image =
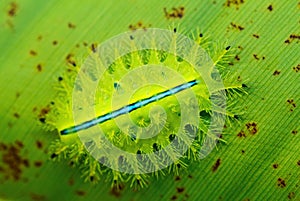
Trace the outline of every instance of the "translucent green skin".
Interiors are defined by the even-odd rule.
[[[155,176],[173,172],[178,175],[181,169],[186,168],[191,161],[198,160],[203,141],[207,136],[209,126],[215,127],[218,125],[210,125],[210,114],[220,112],[211,108],[210,94],[203,80],[191,65],[183,59],[166,52],[154,50],[145,50],[130,53],[116,60],[104,73],[100,80],[95,99],[95,116],[103,115],[130,104],[154,95],[169,89],[162,84],[149,84],[135,90],[133,85],[143,85],[149,77],[148,72],[144,72],[147,67],[140,67],[146,65],[153,65],[153,71],[157,71],[152,76],[160,76],[168,81],[168,86],[174,86],[181,84],[172,73],[179,74],[185,82],[196,79],[200,82],[191,88],[197,99],[196,103],[188,97],[180,104],[175,95],[157,101],[135,110],[126,115],[102,123],[98,125],[105,136],[113,145],[129,153],[138,154],[133,158],[127,158],[122,155],[115,157],[108,157],[96,151],[107,146],[99,137],[90,137],[84,136],[83,139],[88,138],[84,143],[89,153],[83,152],[79,154],[72,148],[68,148],[67,158],[80,166],[90,152],[94,157],[89,157],[93,164],[93,171],[89,174],[92,181],[100,177],[103,172],[112,171],[113,177],[113,184],[130,180],[132,186],[144,187],[147,182],[146,178],[150,175]],[[74,84],[74,78],[61,81],[59,87],[61,92],[66,91],[58,96],[59,105],[65,108],[54,107],[52,111],[47,117],[47,121],[60,131],[74,125],[73,115],[70,111],[72,100],[72,96],[65,96],[72,93],[71,89]],[[236,96],[245,92],[241,83],[227,77],[228,73],[224,66],[231,54],[229,52],[230,47],[226,47],[219,52],[215,52],[212,56],[218,59],[214,62],[216,66],[222,66],[219,69],[226,88],[219,90],[226,90],[230,95],[227,100],[229,105],[235,101]],[[181,126],[181,111],[197,106],[199,122],[196,126],[191,122]],[[113,171],[98,162],[109,164],[116,164],[125,171],[140,172],[139,162],[144,161],[152,172],[148,174],[135,174],[131,175],[114,170]],[[71,136],[61,136],[62,142],[65,142],[67,147],[73,146],[77,142],[79,147],[83,146],[79,140],[69,140],[77,137],[77,132]],[[175,138],[181,146],[189,146],[183,156],[178,156],[178,147],[168,146]],[[53,144],[51,153],[53,158],[59,157],[61,151],[57,144]],[[90,113],[83,113],[79,118],[79,122],[84,122],[94,118]],[[228,123],[237,113],[230,107],[226,112]],[[159,151],[163,151],[163,155],[158,160],[143,154],[150,154]],[[195,135],[192,145],[189,138],[176,136],[182,131],[185,135]],[[162,169],[160,161],[171,160],[172,164]],[[198,37],[194,39],[200,44],[204,43],[204,39]],[[144,140],[142,136],[153,136]],[[166,67],[171,71],[159,70]],[[217,137],[211,138],[216,144]],[[163,113],[157,106],[164,108]],[[133,130],[132,123],[138,128]],[[71,78],[76,76],[66,74]]]

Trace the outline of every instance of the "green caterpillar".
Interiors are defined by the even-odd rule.
[[[231,46],[213,46],[202,34],[189,38],[178,33],[176,29],[172,32],[168,30],[146,29],[123,34],[101,44],[98,48],[93,50],[81,67],[71,67],[57,86],[58,94],[52,109],[45,121],[48,129],[56,129],[61,134],[60,139],[53,143],[50,149],[50,157],[54,160],[69,160],[71,164],[82,169],[84,178],[94,183],[104,176],[112,181],[112,186],[119,186],[120,182],[130,182],[130,186],[135,188],[144,187],[149,183],[149,177],[156,177],[170,173],[179,174],[181,170],[187,167],[190,162],[206,157],[216,145],[225,123],[230,124],[240,113],[236,106],[237,98],[246,93],[244,85],[230,71],[228,66],[233,55]]]

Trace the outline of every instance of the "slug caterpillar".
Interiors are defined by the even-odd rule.
[[[205,157],[213,150],[225,124],[230,125],[239,114],[236,104],[237,98],[246,93],[242,83],[232,75],[228,66],[233,55],[230,46],[213,46],[201,33],[197,36],[187,37],[175,31],[156,29],[145,29],[127,33],[121,34],[101,44],[91,52],[89,56],[82,65],[70,68],[57,85],[58,92],[52,110],[47,116],[45,121],[49,129],[58,130],[61,138],[53,143],[50,150],[50,157],[55,160],[63,159],[80,168],[85,179],[95,183],[102,177],[111,180],[113,186],[117,186],[121,183],[129,182],[131,187],[143,187],[147,185],[150,177],[156,177],[170,173],[178,174],[192,162]]]

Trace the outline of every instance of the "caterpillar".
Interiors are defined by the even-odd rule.
[[[60,139],[54,142],[50,148],[51,158],[55,159],[62,158],[71,161],[74,166],[79,166],[88,180],[96,182],[105,175],[112,179],[112,185],[116,185],[120,182],[131,182],[130,187],[143,187],[148,184],[149,178],[172,172],[178,174],[192,162],[205,157],[213,150],[225,124],[236,120],[236,116],[240,114],[234,106],[240,96],[247,93],[244,88],[244,84],[234,77],[227,67],[231,57],[230,46],[215,49],[208,44],[202,33],[192,39],[177,32],[159,29],[146,29],[122,34],[104,42],[94,49],[82,65],[71,70],[58,85],[58,94],[51,112],[47,116],[45,121],[50,129],[56,129],[60,134]]]

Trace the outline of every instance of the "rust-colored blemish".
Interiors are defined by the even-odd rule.
[[[70,178],[68,181],[68,185],[71,186],[73,186],[75,182],[73,178]]]
[[[242,130],[236,135],[241,138],[243,137],[244,139],[246,137],[246,133]]]
[[[193,177],[190,173],[188,176],[189,179],[193,179]]]
[[[290,35],[284,42],[284,43],[289,44],[294,41],[299,40],[300,40],[300,35],[294,34],[290,34]]]
[[[20,117],[20,114],[16,112],[12,115],[17,119],[21,118]]]
[[[257,54],[253,54],[253,57],[257,60],[259,60],[259,58]]]
[[[270,5],[266,8],[270,11],[273,11],[273,7],[274,6]]]
[[[15,143],[19,148],[23,148],[24,146],[24,145],[21,141],[17,140],[16,139]]]
[[[82,190],[77,190],[75,191],[76,195],[81,196],[85,196],[86,194],[86,192]]]
[[[146,31],[147,29],[147,28],[151,27],[151,24],[145,25],[146,24],[142,24],[144,23],[140,21],[135,24],[131,24],[127,27],[132,31],[134,31],[138,29],[142,29]]]
[[[43,195],[38,194],[34,193],[30,193],[30,196],[33,201],[45,201],[46,199],[47,198]]]
[[[76,25],[70,22],[68,24],[68,28],[73,29],[77,28],[76,27]]]
[[[110,194],[117,198],[120,198],[121,196],[122,189],[123,191],[125,187],[124,184],[116,184],[114,185],[113,186],[110,191]]]
[[[35,167],[41,167],[43,163],[41,162],[43,161],[35,161],[34,164]]]
[[[169,19],[179,19],[183,18],[183,17],[185,13],[185,8],[182,6],[175,8],[174,6],[171,10],[167,10],[166,6],[163,10],[166,18]]]
[[[41,70],[43,69],[41,64],[38,64],[36,67],[37,71],[39,72],[43,71]]]
[[[226,0],[226,1],[223,5],[223,6],[230,7],[235,7],[237,11],[238,9],[239,11],[240,6],[246,1],[242,0]]]
[[[280,74],[281,72],[279,70],[275,70],[273,73],[274,76],[276,76]]]
[[[275,169],[277,169],[279,165],[276,163],[271,166]]]
[[[295,198],[295,192],[290,192],[288,195],[288,199],[292,199]]]
[[[300,64],[296,65],[298,66],[293,67],[293,69],[297,74],[300,70]]]
[[[300,166],[300,160],[298,160],[297,163],[298,166]]]
[[[255,38],[259,39],[259,35],[257,34],[256,34],[251,35]]]
[[[9,17],[15,17],[18,10],[18,6],[15,2],[11,2],[9,6],[9,9],[7,13]]]
[[[293,112],[296,107],[296,104],[294,100],[292,99],[288,99],[287,102],[290,107],[290,111]]]
[[[235,58],[235,60],[240,61],[240,59],[239,55],[236,55]]]
[[[59,41],[55,40],[51,42],[53,43],[52,44],[55,46],[59,43],[57,42]]]
[[[0,172],[3,173],[6,180],[13,179],[11,180],[17,181],[21,179],[22,171],[23,168],[28,168],[30,165],[28,160],[24,158],[21,157],[21,152],[24,147],[23,143],[22,142],[17,140],[15,143],[10,144],[0,143],[1,159],[3,163],[1,167],[2,171]]]
[[[35,56],[37,55],[37,52],[34,50],[30,50],[29,53],[30,55]]]
[[[171,198],[171,200],[177,200],[178,197],[175,195],[174,194]]]
[[[232,22],[230,24],[232,28],[237,30],[240,31],[244,30],[245,28],[242,26]]]
[[[257,133],[258,131],[257,123],[253,122],[250,122],[246,124],[246,128],[250,133],[251,134],[253,135]]]
[[[16,98],[17,100],[20,96],[20,92],[16,92]]]
[[[12,122],[8,122],[8,124],[7,124],[9,128],[12,128],[13,127],[13,123]]]
[[[280,178],[278,178],[277,181],[277,186],[283,188],[287,187],[286,186],[286,183],[284,179]]]
[[[296,130],[292,130],[292,134],[295,135],[299,132]]]
[[[241,153],[244,154],[245,152],[245,150],[241,150]]]
[[[184,187],[177,187],[176,189],[178,193],[183,193],[185,189]]]
[[[75,56],[71,53],[70,53],[65,57],[67,58],[65,58],[67,63],[70,64],[75,67],[77,66],[75,61],[73,57]]]
[[[41,36],[40,34],[37,38],[38,41],[41,41],[43,38],[42,34]]]
[[[91,46],[91,50],[94,52],[92,53],[96,53],[97,49],[97,44],[96,43],[92,43]]]
[[[47,106],[41,109],[38,115],[39,118],[45,118],[45,116],[49,113],[51,109],[49,105],[47,105]]]
[[[175,181],[180,181],[181,179],[181,177],[179,176],[175,176]]]
[[[212,171],[215,172],[216,172],[219,167],[221,163],[221,159],[220,158],[218,159],[217,160],[213,166],[212,167]]]
[[[37,140],[36,142],[36,146],[38,149],[42,149],[43,147],[43,143],[41,141]]]

